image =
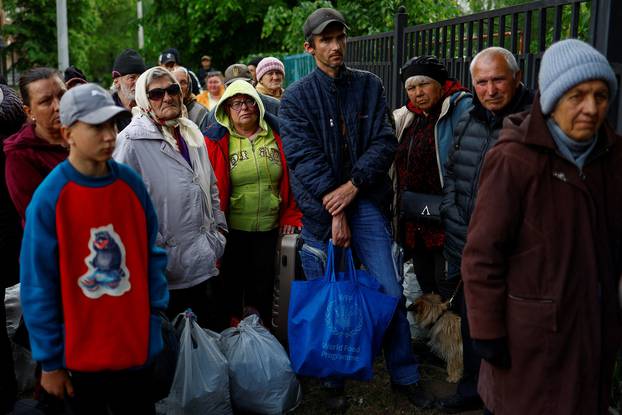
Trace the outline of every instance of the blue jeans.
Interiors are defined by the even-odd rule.
[[[354,255],[361,261],[367,271],[378,280],[384,293],[400,298],[396,311],[384,337],[383,346],[386,365],[392,382],[399,385],[406,385],[417,383],[419,379],[418,365],[412,348],[409,324],[406,317],[405,302],[402,293],[402,287],[396,275],[391,248],[393,241],[389,228],[388,220],[374,204],[366,200],[356,200],[348,211],[348,223],[352,236],[352,247]],[[303,229],[301,236],[304,242],[300,254],[302,265],[307,279],[319,278],[324,276],[328,241],[318,240]],[[332,387],[339,387],[344,383],[338,382],[330,382]]]

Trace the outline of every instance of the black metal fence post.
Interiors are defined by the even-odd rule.
[[[403,63],[404,57],[404,29],[407,23],[408,15],[404,6],[400,6],[395,16],[394,45],[394,49],[392,67],[392,75],[393,81],[390,86],[391,90],[390,96],[392,97],[391,104],[390,102],[392,108],[398,108],[401,104],[401,96],[400,92],[401,88],[400,69]]]
[[[619,0],[592,0],[591,20],[592,26],[592,44],[607,57],[617,75],[619,86],[622,76],[622,41],[622,27],[619,20],[622,15],[622,2]],[[620,89],[618,87],[618,93],[611,104],[609,114],[609,120],[616,129],[618,133],[622,134],[622,109]]]

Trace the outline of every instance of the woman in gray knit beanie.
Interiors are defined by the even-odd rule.
[[[469,226],[461,267],[471,338],[487,345],[479,351],[482,358],[478,382],[478,391],[487,409],[495,415],[547,414],[606,415],[608,411],[614,364],[622,341],[622,320],[618,290],[622,268],[622,140],[605,122],[608,106],[617,91],[617,83],[607,59],[587,43],[571,39],[553,44],[543,55],[539,76],[540,93],[534,101],[531,111],[507,116],[496,144],[487,152],[480,179],[477,199]]]

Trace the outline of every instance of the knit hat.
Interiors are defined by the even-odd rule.
[[[266,57],[260,61],[256,68],[256,77],[257,81],[260,81],[263,75],[272,70],[281,72],[285,76],[285,70],[284,66],[282,62],[276,58],[272,57]]]
[[[6,85],[0,85],[0,138],[8,137],[18,131],[25,121],[26,120],[26,116],[23,110],[22,102],[14,90]]]
[[[614,73],[607,59],[599,52],[590,45],[577,39],[568,39],[554,43],[546,50],[542,58],[539,74],[540,103],[543,114],[548,114],[552,111],[561,97],[569,90],[580,83],[592,80],[603,80],[609,85],[610,99],[617,93],[617,81]]]
[[[442,86],[449,77],[449,73],[443,64],[434,56],[421,56],[419,57],[415,57],[406,62],[401,69],[401,74],[402,82],[406,82],[407,79],[413,76],[419,75],[426,76],[435,80],[441,84]]]
[[[143,59],[139,53],[132,49],[125,49],[115,60],[112,73],[113,78],[130,74],[141,74],[147,69]]]

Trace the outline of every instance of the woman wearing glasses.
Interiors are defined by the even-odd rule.
[[[216,292],[218,271],[216,263],[223,254],[227,227],[225,217],[221,211],[215,177],[209,161],[203,136],[196,125],[182,115],[182,100],[180,86],[169,71],[160,67],[154,67],[143,73],[138,79],[136,85],[136,101],[131,122],[118,136],[114,158],[133,167],[143,178],[158,215],[158,245],[166,249],[168,255],[167,276],[169,287],[170,299],[167,313],[172,317],[188,308],[192,308],[201,326],[219,331],[224,328],[225,322]],[[113,208],[124,209],[122,205]]]
[[[233,322],[251,313],[258,313],[267,327],[270,323],[275,271],[274,266],[276,248],[279,234],[292,233],[301,227],[301,214],[296,205],[289,186],[289,178],[278,130],[278,120],[266,111],[258,94],[251,84],[243,80],[238,80],[229,85],[215,109],[216,122],[206,132],[206,140],[209,156],[217,177],[222,209],[227,217],[229,231],[222,267],[225,292],[226,309]]]

